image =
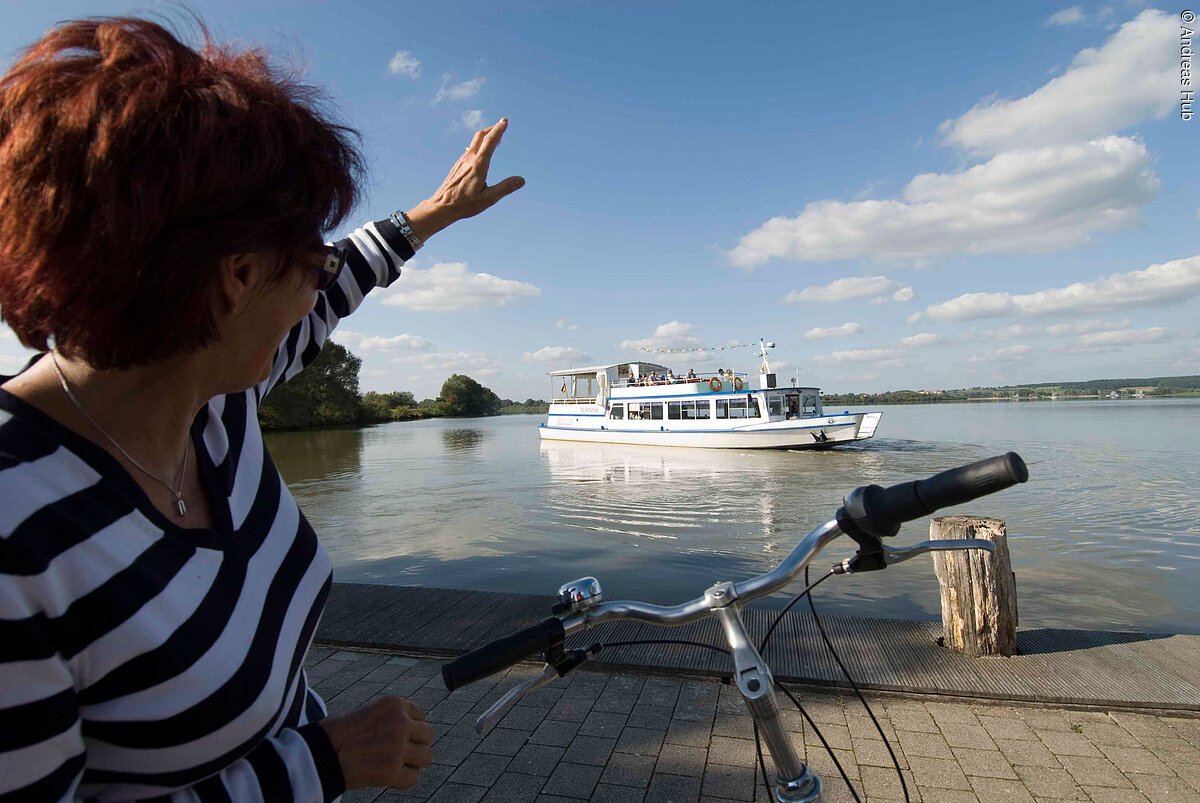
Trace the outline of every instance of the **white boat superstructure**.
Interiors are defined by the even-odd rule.
[[[742,449],[820,449],[873,437],[883,413],[829,413],[824,410],[818,387],[778,387],[765,357],[770,344],[761,343],[762,364],[757,388],[750,388],[746,374],[722,371],[678,376],[665,366],[643,360],[552,371],[549,375],[562,382],[551,402],[546,422],[539,427],[541,439],[665,446]]]

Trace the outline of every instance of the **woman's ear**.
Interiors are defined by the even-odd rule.
[[[244,309],[267,277],[269,271],[265,255],[256,253],[232,254],[222,258],[219,263],[220,280],[219,284],[220,294],[229,314],[236,314]]]

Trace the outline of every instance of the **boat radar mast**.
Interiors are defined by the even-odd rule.
[[[767,342],[760,337],[760,350],[758,355],[761,358],[760,373],[766,375],[771,373],[769,367],[767,356],[768,349],[772,349],[776,346],[775,342]]]

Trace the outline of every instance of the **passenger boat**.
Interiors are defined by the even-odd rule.
[[[749,388],[747,374],[721,372],[678,376],[661,364],[640,361],[574,368],[550,372],[557,385],[546,422],[538,427],[542,439],[645,445],[739,449],[824,449],[873,437],[883,413],[825,412],[818,387],[779,387],[767,361],[767,350],[775,345],[760,341],[760,370],[757,388]]]

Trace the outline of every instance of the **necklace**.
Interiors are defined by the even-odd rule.
[[[56,350],[51,350],[52,361],[62,388],[69,399],[101,435],[133,465],[142,472],[162,485],[175,496],[179,516],[186,516],[187,510],[182,494],[182,489],[191,442],[190,435],[186,441],[181,464],[178,474],[178,479],[174,487],[168,482],[146,468],[131,455],[113,438],[107,433],[83,406],[73,393],[59,364]]]

